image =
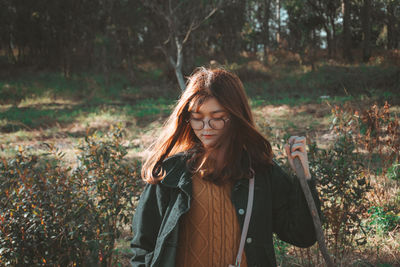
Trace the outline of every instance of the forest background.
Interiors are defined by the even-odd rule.
[[[236,73],[244,83],[259,130],[271,141],[276,157],[288,171],[281,146],[290,135],[303,135],[308,137],[310,166],[317,179],[317,186],[322,199],[324,229],[330,254],[338,266],[400,266],[400,167],[399,163],[400,61],[400,0],[220,0],[216,1],[172,0],[92,0],[48,1],[0,0],[0,266],[129,266],[132,215],[143,185],[140,179],[140,167],[146,146],[152,143],[185,85],[186,78],[197,66],[222,67]],[[280,266],[325,266],[316,244],[308,249],[295,248],[276,239],[275,252]]]

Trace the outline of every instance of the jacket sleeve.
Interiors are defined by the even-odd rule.
[[[278,236],[282,240],[299,247],[308,247],[312,245],[316,242],[316,234],[311,214],[299,181],[297,177],[293,177],[287,174],[275,163],[273,162],[272,171],[273,216],[273,230]],[[320,207],[320,203],[315,186],[315,181],[313,177],[308,183],[310,189],[319,214],[321,214]]]
[[[165,203],[168,203],[166,199],[167,195],[161,192],[166,189],[159,184],[147,184],[141,196],[133,218],[132,228],[134,236],[131,242],[131,248],[133,252],[133,256],[131,259],[131,265],[135,267],[150,266],[157,238],[162,221],[165,207]]]

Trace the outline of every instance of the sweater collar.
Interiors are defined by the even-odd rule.
[[[161,180],[161,184],[168,187],[175,188],[180,188],[185,191],[191,191],[191,175],[186,165],[186,161],[188,160],[188,152],[181,152],[176,154],[165,159],[163,163],[163,167],[166,172],[165,177]],[[247,152],[248,151],[244,151],[243,156],[241,160],[241,164],[244,169],[248,169],[250,166],[249,156]],[[247,179],[241,179],[237,181],[237,185],[244,186],[248,186]]]

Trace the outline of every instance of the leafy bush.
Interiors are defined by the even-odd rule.
[[[7,266],[30,266],[45,265],[68,266],[110,266],[113,260],[112,255],[115,240],[120,236],[120,223],[129,223],[129,215],[132,205],[131,200],[136,194],[137,177],[136,166],[129,165],[124,159],[127,150],[121,143],[122,130],[115,128],[104,139],[98,138],[94,135],[86,138],[85,142],[81,144],[78,166],[74,171],[69,167],[65,167],[62,158],[64,154],[48,144],[49,153],[35,156],[21,147],[16,157],[9,159],[0,158],[0,265]]]
[[[357,153],[355,153],[356,144],[350,132],[338,130],[334,131],[335,139],[332,145],[325,149],[318,147],[316,142],[309,144],[309,155],[310,169],[317,181],[317,187],[321,201],[321,207],[323,216],[322,220],[325,231],[325,237],[329,251],[334,257],[336,263],[340,262],[354,246],[362,244],[366,242],[366,236],[363,227],[364,214],[367,212],[369,203],[366,198],[367,193],[371,190],[368,177],[364,170],[363,161],[362,157]],[[291,259],[288,255],[286,247],[278,246],[275,250],[278,257],[284,266],[290,266],[303,264],[312,266],[319,265],[320,257],[313,258],[314,253],[319,254],[308,249],[305,253],[301,250],[298,256],[296,247],[291,249],[296,253],[296,259]],[[286,136],[283,140],[288,140]]]
[[[371,189],[369,182],[363,171],[363,166],[357,154],[353,152],[355,145],[352,140],[351,136],[342,133],[337,138],[334,144],[326,150],[318,148],[315,143],[310,146],[310,167],[319,181],[319,187],[322,203],[321,209],[325,217],[326,225],[326,238],[329,245],[336,258],[341,258],[348,249],[352,248],[354,241],[360,244],[365,241],[361,238],[356,240],[356,237],[361,231],[362,214],[367,210],[367,202],[364,195]]]
[[[390,179],[395,180],[396,180],[400,181],[400,164],[398,163],[393,163],[387,170],[386,176]]]
[[[377,233],[384,234],[388,232],[393,230],[400,222],[400,216],[395,214],[393,211],[383,207],[382,207],[373,206],[368,209],[368,213],[370,214],[370,220],[368,223],[369,226],[373,228]]]
[[[289,246],[290,246],[289,244],[281,240],[274,234],[273,237],[274,247],[276,258],[277,264],[281,266],[289,261],[287,254]]]
[[[312,170],[319,179],[319,188],[322,198],[322,210],[326,220],[326,238],[329,245],[336,258],[342,258],[348,250],[352,248],[355,244],[362,244],[366,242],[365,237],[365,233],[362,227],[363,215],[368,210],[368,202],[366,198],[366,194],[371,188],[367,174],[365,171],[364,160],[362,156],[357,152],[360,146],[365,144],[365,139],[360,132],[361,126],[365,125],[353,110],[349,112],[336,106],[332,111],[334,117],[332,122],[331,129],[336,138],[334,142],[327,150],[318,148],[315,142],[310,147],[310,166]],[[367,129],[374,129],[372,126]]]
[[[121,128],[111,128],[111,131],[107,134],[105,138],[99,138],[95,135],[90,136],[85,138],[85,143],[78,148],[82,151],[79,157],[79,166],[75,172],[82,180],[87,181],[86,185],[96,209],[96,225],[97,229],[95,229],[98,234],[98,241],[101,248],[100,253],[100,257],[104,260],[111,260],[115,240],[121,235],[120,226],[125,224],[129,224],[132,216],[133,206],[132,199],[138,196],[140,179],[134,179],[139,177],[137,170],[137,164],[133,164],[123,160],[127,153],[126,147],[122,146],[122,138],[123,136]]]
[[[381,162],[378,162],[384,167],[386,167],[393,162],[399,162],[400,138],[400,122],[396,113],[391,113],[389,103],[385,102],[384,106],[381,107],[375,104],[367,108],[363,107],[358,108],[353,105],[350,106],[346,105],[343,107],[335,106],[332,110],[334,118],[332,128],[338,133],[348,133],[352,135],[357,149],[365,149],[368,153],[368,160],[371,161],[374,154],[379,155]]]
[[[57,161],[53,161],[48,158],[29,155],[21,148],[16,157],[8,161],[3,159],[0,164],[1,194],[1,204],[0,261],[6,266],[12,266],[50,264],[57,264],[64,265],[69,262],[82,263],[88,248],[86,240],[94,240],[95,234],[92,230],[92,221],[93,210],[89,195],[81,189],[85,186],[78,176],[67,174],[70,170],[63,167]]]

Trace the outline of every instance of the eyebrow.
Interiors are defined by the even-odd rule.
[[[218,110],[210,112],[213,114],[218,113],[222,113],[222,112],[226,113],[226,111],[224,110]],[[200,114],[202,114],[202,112],[191,111],[191,113]]]

